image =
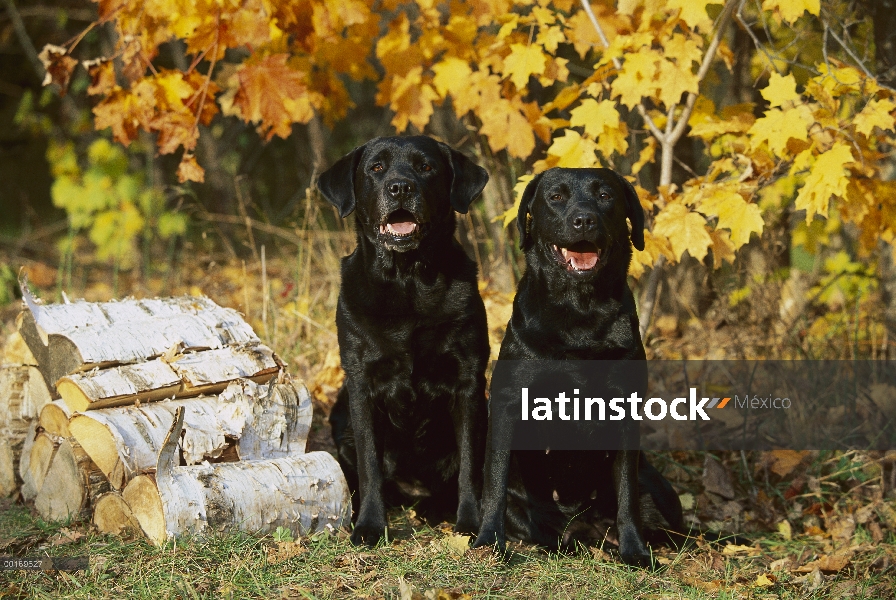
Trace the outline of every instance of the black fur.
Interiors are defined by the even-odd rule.
[[[475,533],[479,525],[479,505],[486,426],[485,371],[489,354],[486,314],[477,287],[477,268],[454,238],[456,211],[465,213],[488,181],[487,172],[456,151],[425,136],[377,138],[349,153],[319,177],[318,188],[343,216],[356,212],[358,248],[342,260],[342,280],[336,315],[341,361],[347,377],[329,418],[341,465],[353,494],[355,523],[352,542],[374,544],[385,534],[387,506],[420,500],[420,514],[456,513],[456,531]],[[413,233],[398,236],[386,227],[414,221]]]
[[[552,169],[536,176],[527,186],[520,203],[518,224],[527,266],[514,300],[513,311],[500,351],[499,361],[510,360],[586,360],[645,361],[645,353],[639,333],[635,302],[626,280],[632,251],[630,241],[643,250],[644,217],[636,192],[626,180],[610,169]],[[523,451],[511,449],[519,403],[496,390],[493,379],[482,508],[482,526],[474,546],[495,546],[503,552],[507,538],[539,543],[550,548],[568,547],[581,540],[579,534],[595,528],[589,524],[601,515],[615,518],[621,558],[628,564],[648,565],[650,558],[642,530],[641,495],[647,495],[668,527],[679,532],[683,528],[681,504],[673,488],[641,453],[638,423],[628,419],[613,422],[609,435],[620,442],[620,450],[583,450]],[[646,389],[646,370],[634,363],[642,396]],[[581,421],[585,435],[606,424]],[[567,262],[563,249],[570,249],[578,262]],[[590,269],[587,260],[599,251],[597,263]],[[626,219],[633,225],[630,235]]]

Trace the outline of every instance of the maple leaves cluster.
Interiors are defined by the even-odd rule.
[[[893,94],[857,69],[830,61],[817,66],[818,75],[800,83],[776,63],[763,66],[772,73],[762,94],[770,105],[758,119],[751,104],[718,109],[700,92],[701,82],[717,58],[731,68],[732,54],[719,34],[720,23],[735,0],[623,0],[584,4],[574,0],[300,0],[244,0],[236,3],[205,0],[99,0],[99,22],[113,22],[118,36],[117,55],[83,63],[92,78],[88,93],[100,97],[94,109],[97,129],[111,128],[114,138],[127,146],[142,130],[155,134],[159,153],[183,152],[179,180],[202,181],[204,172],[194,156],[200,125],[208,125],[219,113],[253,123],[264,138],[290,135],[293,123],[306,123],[319,114],[329,124],[344,118],[351,105],[346,79],[378,81],[376,102],[392,109],[394,130],[425,129],[437,105],[448,102],[458,117],[468,116],[493,151],[532,162],[535,173],[551,167],[593,167],[630,157],[632,176],[669,149],[673,125],[690,127],[687,134],[704,141],[713,161],[706,172],[677,187],[662,181],[656,195],[638,189],[653,226],[645,237],[645,251],[635,253],[631,271],[636,277],[663,257],[675,263],[686,253],[702,261],[711,251],[716,266],[733,261],[735,251],[764,229],[764,211],[794,200],[796,209],[805,209],[807,229],[816,215],[858,224],[863,252],[871,252],[880,238],[893,242],[896,220],[892,183],[879,180],[884,146],[894,142]],[[819,0],[763,0],[759,18],[786,25],[819,12]],[[43,56],[53,79],[64,86],[75,64],[70,48],[47,48]],[[183,69],[155,68],[161,45],[175,40],[184,43]],[[594,71],[582,81],[570,81],[569,47]],[[638,111],[648,133],[635,136],[627,126],[632,111]],[[533,175],[524,175],[516,184],[517,197]],[[503,215],[506,224],[516,217],[515,206]],[[833,197],[838,211],[828,210]]]

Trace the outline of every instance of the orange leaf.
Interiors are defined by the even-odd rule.
[[[240,85],[235,97],[234,101],[240,108],[245,119],[256,124],[268,140],[275,135],[285,138],[290,136],[292,123],[307,123],[314,115],[305,81],[306,74],[287,66],[288,54],[276,54],[265,57],[254,63],[243,65],[238,72]]]
[[[104,58],[99,58],[94,60],[84,61],[83,65],[87,71],[91,78],[91,83],[87,90],[88,95],[107,95],[114,87],[116,82],[115,77],[114,63],[112,59]]]
[[[194,154],[190,153],[185,153],[178,167],[177,173],[179,182],[184,183],[187,181],[192,181],[200,183],[204,182],[204,169],[199,166]]]
[[[43,84],[45,86],[55,83],[61,87],[60,95],[65,95],[73,71],[79,62],[67,54],[69,52],[63,47],[47,44],[39,54],[39,58],[47,71]]]

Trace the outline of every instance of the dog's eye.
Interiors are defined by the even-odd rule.
[[[556,202],[562,200],[562,195],[560,194],[554,194],[550,196],[550,198],[551,200]]]
[[[420,168],[421,168],[422,171],[427,172],[428,172],[432,170],[432,167],[427,163],[423,163]]]
[[[382,164],[383,163],[374,163],[370,169],[374,172],[381,172],[384,168]]]
[[[606,192],[601,192],[598,196],[600,200],[608,200],[610,199],[610,195]]]

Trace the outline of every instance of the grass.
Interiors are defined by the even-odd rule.
[[[757,541],[750,552],[736,555],[701,542],[681,553],[660,548],[657,558],[662,564],[656,572],[629,568],[595,547],[569,555],[548,554],[531,547],[515,546],[508,562],[497,561],[490,551],[459,550],[447,524],[431,527],[415,519],[413,511],[395,511],[391,524],[391,539],[369,550],[352,547],[344,532],[295,541],[276,541],[274,537],[236,534],[181,541],[157,549],[142,540],[130,541],[93,534],[82,524],[46,523],[34,517],[26,507],[7,503],[0,514],[0,554],[22,556],[90,556],[89,571],[66,572],[0,571],[0,598],[141,598],[156,600],[171,598],[396,598],[420,600],[427,598],[605,598],[848,598],[855,600],[890,598],[895,593],[891,564],[896,558],[896,543],[860,544],[848,566],[834,575],[769,570],[774,561],[789,558],[794,565],[825,552],[825,544],[814,538],[786,541],[775,535]]]

